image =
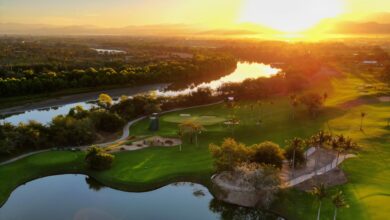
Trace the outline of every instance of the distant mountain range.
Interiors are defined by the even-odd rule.
[[[183,35],[192,34],[194,31],[194,27],[189,25],[159,25],[137,26],[129,26],[118,28],[103,28],[95,26],[90,25],[70,26],[59,26],[39,24],[30,24],[8,23],[0,23],[0,34],[33,35],[162,35],[166,36],[173,35]]]
[[[0,34],[29,35],[130,35],[153,36],[214,36],[218,37],[229,36],[249,35],[272,34],[281,34],[278,31],[255,24],[248,23],[232,25],[232,27],[220,29],[212,29],[194,25],[179,24],[134,26],[129,26],[118,28],[103,28],[89,25],[71,26],[59,26],[40,24],[1,23],[0,24]],[[359,21],[345,21],[327,20],[321,24],[327,27],[320,33],[331,34],[390,34],[390,13],[379,13],[370,15]]]
[[[365,22],[364,23],[356,22],[339,22],[329,30],[330,33],[343,34],[390,34],[390,23]]]

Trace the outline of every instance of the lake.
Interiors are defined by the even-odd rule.
[[[199,88],[205,87],[209,87],[212,89],[216,89],[220,86],[225,83],[237,83],[242,82],[247,79],[255,79],[261,77],[270,77],[278,73],[281,69],[274,68],[269,65],[267,65],[260,63],[256,63],[238,62],[237,67],[233,72],[216,80],[209,82],[201,83],[195,86],[193,85],[188,86],[188,88],[177,91],[171,90],[172,91],[160,90],[149,90],[155,92],[159,95],[168,96],[173,96],[183,94],[188,94],[195,91]],[[90,102],[86,102],[91,100],[78,100],[78,102],[68,104],[60,106],[52,107],[48,106],[47,108],[41,109],[37,109],[20,113],[5,117],[1,122],[9,122],[16,125],[21,122],[27,122],[30,120],[34,120],[45,124],[51,121],[52,118],[58,115],[63,114],[67,114],[71,108],[80,105],[84,107],[84,109],[89,109],[94,105]],[[145,94],[145,91],[141,92]],[[128,94],[122,94],[125,95],[130,95]],[[138,95],[136,94],[130,94],[133,95]]]
[[[184,220],[245,219],[259,219],[266,220],[281,219],[274,214],[257,209],[240,207],[223,203],[215,200],[206,187],[198,184],[188,183],[181,183],[171,184],[153,191],[136,193],[120,191],[108,187],[104,187],[88,176],[82,175],[58,175],[38,179],[30,182],[17,188],[11,195],[7,202],[0,209],[0,219],[13,220],[114,220],[128,220],[132,219],[141,220]]]

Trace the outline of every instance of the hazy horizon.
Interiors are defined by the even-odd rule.
[[[314,29],[321,31],[327,29],[330,23],[345,21],[362,22],[375,22],[385,24],[390,23],[390,1],[382,0],[372,0],[369,5],[363,0],[330,0],[326,1],[316,0],[298,0],[293,2],[282,0],[271,1],[259,0],[232,0],[227,3],[221,0],[211,2],[204,0],[197,1],[193,0],[188,1],[168,0],[163,2],[154,0],[139,1],[135,0],[121,0],[107,1],[103,0],[89,1],[80,1],[70,0],[66,1],[52,0],[38,0],[31,4],[25,0],[3,0],[0,4],[0,24],[6,25],[17,24],[39,25],[55,27],[82,26],[100,28],[121,28],[131,26],[168,26],[187,25],[191,27],[203,28],[204,30],[221,29],[229,29],[246,24],[257,26],[262,30],[269,30],[289,33],[303,32]]]

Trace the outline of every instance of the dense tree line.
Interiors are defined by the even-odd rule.
[[[7,155],[15,153],[54,147],[60,147],[81,146],[94,143],[101,132],[111,133],[116,132],[121,130],[126,120],[130,120],[143,115],[147,115],[158,111],[181,107],[213,102],[220,98],[212,95],[211,90],[207,89],[198,89],[200,90],[189,95],[174,97],[157,97],[153,95],[144,95],[136,96],[132,98],[122,97],[118,103],[113,104],[111,98],[106,95],[101,95],[97,106],[89,110],[85,110],[80,105],[73,108],[65,115],[61,115],[54,117],[50,123],[46,125],[41,124],[35,121],[13,125],[9,123],[0,124],[0,155]]]
[[[388,64],[384,69],[380,75],[380,77],[383,81],[389,85],[390,85],[390,64]]]
[[[120,68],[101,68],[97,69],[93,68],[58,71],[50,71],[48,70],[38,73],[30,69],[25,70],[21,72],[4,74],[0,73],[0,97],[5,97],[30,94],[43,93],[58,91],[63,89],[89,87],[94,87],[110,85],[117,85],[134,84],[139,85],[149,83],[163,83],[180,82],[212,75],[220,75],[219,73],[225,73],[233,70],[236,65],[235,59],[230,56],[220,54],[213,56],[196,55],[192,60],[171,61],[149,64],[144,66],[132,67],[131,66]]]
[[[103,109],[97,108],[90,110],[84,110],[82,107],[78,106],[70,110],[71,111],[66,115],[60,115],[52,119],[51,123],[47,125],[43,125],[35,121],[30,121],[27,123],[21,123],[16,126],[8,123],[0,124],[0,135],[1,139],[0,144],[0,154],[8,154],[48,148],[55,147],[80,146],[93,143],[96,139],[99,132],[115,132],[121,130],[124,124],[124,120],[120,116],[115,113],[111,113]]]

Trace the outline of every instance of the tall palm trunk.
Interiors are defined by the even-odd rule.
[[[333,220],[336,220],[337,218],[337,208],[335,208]]]
[[[317,215],[317,220],[320,220],[320,215],[322,203],[322,201],[320,201],[320,202]]]
[[[337,154],[336,161],[335,168],[338,167],[338,163],[340,155],[340,151],[339,150]]]
[[[296,150],[294,147],[293,156],[293,160],[292,169],[293,167],[292,175],[294,178],[295,168],[295,158]]]
[[[315,163],[314,167],[315,171],[315,177],[317,177],[317,171],[319,156],[319,145],[317,145],[316,150],[316,154],[317,154],[315,158]]]

